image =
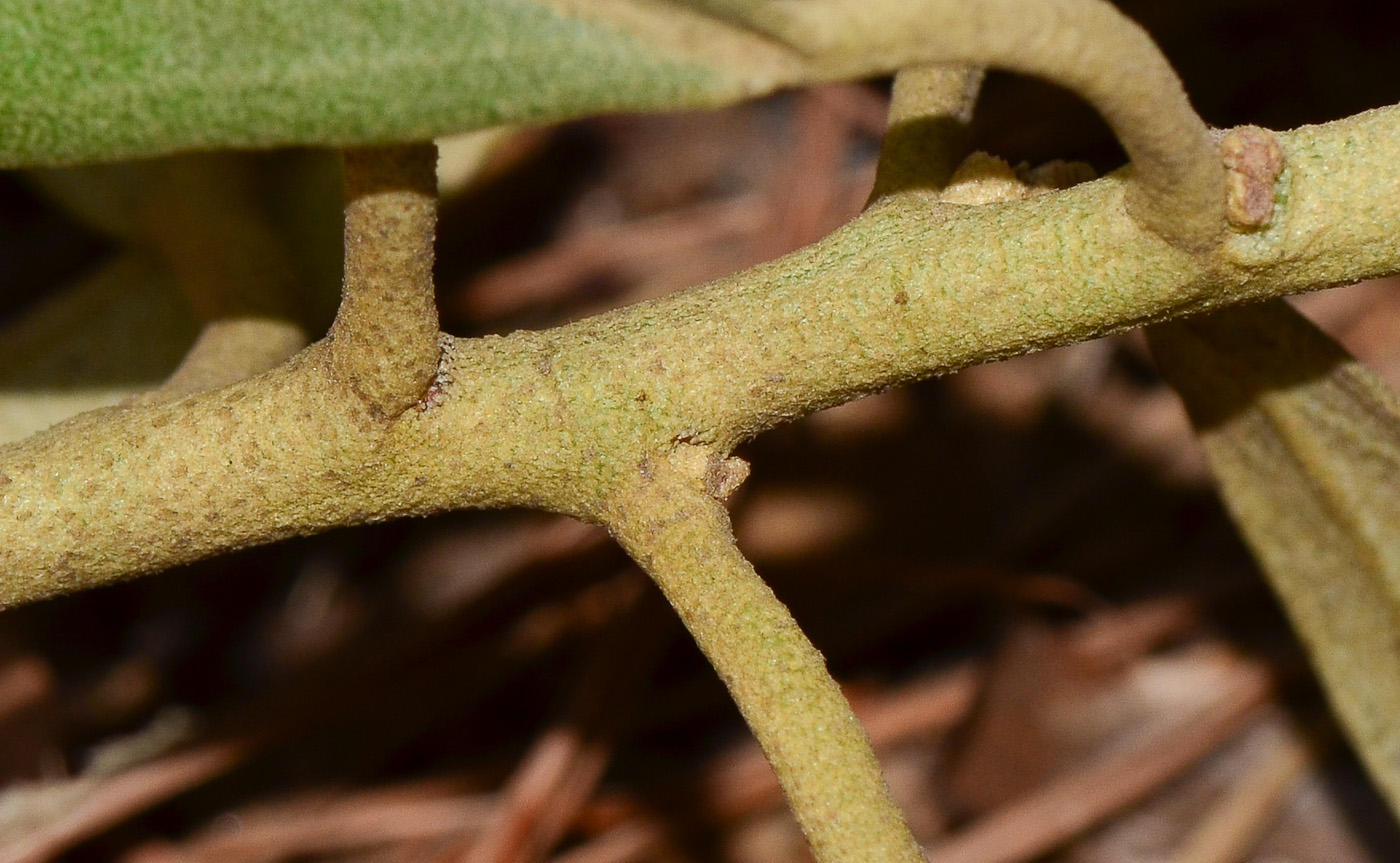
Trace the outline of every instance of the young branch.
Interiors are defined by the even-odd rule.
[[[1114,131],[1133,163],[1133,183],[1125,201],[1129,212],[1142,225],[1181,249],[1204,252],[1221,239],[1225,230],[1224,171],[1206,126],[1191,107],[1175,72],[1147,33],[1105,0],[923,0],[767,0],[711,0],[714,7],[791,45],[837,75],[883,63],[901,68],[930,63],[976,64],[1042,77],[1078,93],[1097,109]]]
[[[423,398],[438,371],[440,354],[432,269],[436,214],[436,145],[429,143],[346,150],[344,160],[347,204],[345,214],[345,278],[341,308],[330,333],[331,367],[339,382],[354,391],[376,418],[393,418]]]
[[[136,214],[136,238],[155,251],[205,327],[177,370],[160,387],[137,398],[146,405],[225,386],[275,367],[306,345],[308,339],[298,306],[306,293],[287,249],[254,201],[253,181],[246,158],[240,154],[183,154],[143,166],[145,196]]]
[[[874,184],[867,206],[895,193],[922,193],[932,203],[954,173],[967,150],[968,129],[985,74],[981,68],[957,66],[922,66],[901,70],[894,79],[886,133],[883,141]]]
[[[614,498],[606,521],[615,537],[658,584],[724,682],[764,750],[820,863],[857,863],[874,860],[892,863],[924,863],[923,855],[890,796],[866,735],[826,668],[824,660],[736,546],[726,510],[705,488],[718,489],[716,474],[731,469],[710,448],[682,443],[670,453],[651,459],[638,470],[636,481]]]

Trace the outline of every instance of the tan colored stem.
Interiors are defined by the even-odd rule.
[[[1112,128],[1132,161],[1134,180],[1125,205],[1137,221],[1175,246],[1196,252],[1211,248],[1226,232],[1224,170],[1205,124],[1191,107],[1174,71],[1146,32],[1105,0],[858,0],[769,0],[719,0],[718,5],[733,16],[765,31],[818,60],[834,74],[871,67],[873,58],[898,67],[942,63],[978,64],[1045,78],[1076,92],[1094,106]]]
[[[682,444],[674,454],[659,456],[638,468],[635,484],[617,497],[607,522],[620,543],[657,582],[729,690],[770,761],[819,863],[924,863],[923,855],[890,797],[867,737],[825,666],[824,659],[735,545],[727,511],[706,492],[704,448]]]
[[[352,149],[345,152],[346,209],[345,214],[345,277],[342,303],[330,335],[332,369],[339,382],[357,394],[376,418],[394,418],[418,402],[434,380],[439,361],[438,330],[432,271],[436,212],[436,146],[429,143]]]
[[[901,191],[917,191],[927,195],[930,203],[951,178],[966,150],[968,128],[984,76],[982,69],[964,66],[920,66],[902,70],[895,76],[886,135],[883,142],[870,203]]]
[[[305,330],[293,321],[276,318],[236,317],[218,319],[206,325],[180,365],[160,387],[137,398],[136,403],[147,404],[178,399],[188,395],[218,389],[273,369],[305,346],[307,342]]]
[[[205,327],[180,366],[163,385],[137,398],[136,403],[151,404],[225,386],[275,367],[308,343],[307,333],[300,323],[302,312],[298,307],[306,292],[287,248],[270,226],[256,198],[253,172],[246,154],[180,154],[142,167],[145,195],[138,212],[138,236],[155,251]]]
[[[815,246],[711,284],[551,330],[459,341],[447,346],[431,397],[390,423],[368,423],[356,396],[330,384],[328,344],[315,345],[265,376],[166,405],[94,412],[0,449],[0,605],[113,581],[240,547],[338,526],[473,506],[527,506],[602,521],[599,505],[635,475],[637,463],[684,440],[706,443],[721,453],[767,428],[881,387],[1202,310],[1400,271],[1399,108],[1278,135],[1287,166],[1279,183],[1285,190],[1268,227],[1231,235],[1209,256],[1179,253],[1123,215],[1124,179],[1115,175],[1055,193],[987,206],[911,206],[891,197]]]

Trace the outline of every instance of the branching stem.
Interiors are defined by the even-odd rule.
[[[902,70],[895,77],[888,120],[889,127],[883,142],[875,181],[869,202],[873,203],[895,193],[916,192],[929,196],[931,204],[953,175],[967,148],[968,128],[985,73],[981,68],[962,66],[922,66]]]
[[[705,491],[705,448],[681,444],[671,455],[649,461],[637,483],[618,497],[609,524],[617,539],[658,584],[728,688],[769,759],[820,863],[924,863],[923,855],[889,796],[867,737],[826,668],[821,655],[736,547],[726,509]]]
[[[526,506],[602,521],[594,507],[635,472],[639,459],[682,439],[705,442],[721,453],[773,426],[865,392],[999,358],[1215,307],[1393,273],[1400,269],[1394,238],[1400,231],[1400,179],[1394,171],[1400,110],[1388,109],[1277,136],[1288,166],[1278,184],[1286,190],[1268,227],[1230,234],[1211,256],[1176,251],[1123,215],[1124,179],[1114,175],[1058,193],[987,206],[914,206],[894,195],[816,245],[714,283],[551,330],[455,341],[444,354],[438,395],[387,424],[370,422],[357,397],[328,376],[331,345],[316,344],[266,376],[164,405],[93,412],[0,449],[0,606],[86,587],[282,537],[361,522],[468,507]]]

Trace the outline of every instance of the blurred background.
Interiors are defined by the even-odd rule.
[[[1177,401],[1160,383],[1138,333],[981,367],[854,402],[768,433],[741,448],[754,473],[732,503],[740,543],[827,657],[867,727],[913,830],[937,861],[1377,863],[1400,860],[1400,832],[1341,739],[1296,642],[1219,506]],[[538,513],[472,512],[336,532],[227,556],[138,581],[0,613],[0,861],[666,861],[778,863],[810,859],[773,779],[722,688],[653,588],[598,529]],[[446,141],[437,284],[445,330],[463,336],[551,326],[727,274],[815,241],[859,212],[871,185],[888,104],[888,79],[795,91],[723,111],[595,120]],[[1119,3],[1157,37],[1208,123],[1293,128],[1400,101],[1393,59],[1398,16],[1387,3],[1260,0]],[[24,396],[24,356],[56,304],[121,336],[104,306],[82,289],[121,249],[53,203],[53,182],[0,175],[0,338],[11,337],[9,395]],[[991,73],[972,130],[972,145],[1018,164],[1073,158],[1107,172],[1124,160],[1104,125],[1077,99],[1043,82]],[[1299,297],[1300,308],[1394,384],[1400,386],[1400,291],[1386,281]],[[269,174],[334,189],[317,154],[279,154]],[[192,328],[149,310],[131,320],[192,338]],[[331,217],[305,230],[323,241],[338,230]]]

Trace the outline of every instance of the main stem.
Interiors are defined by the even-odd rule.
[[[1278,136],[1286,158],[1285,189],[1269,227],[1228,237],[1210,257],[1179,253],[1123,216],[1124,180],[1115,175],[1062,192],[989,206],[921,205],[893,195],[817,245],[714,283],[547,331],[458,340],[443,351],[440,393],[387,423],[370,423],[359,398],[330,377],[324,341],[258,378],[166,404],[92,412],[0,449],[0,606],[100,584],[238,548],[333,527],[465,507],[526,506],[599,520],[592,508],[647,455],[678,440],[707,441],[720,453],[782,422],[890,385],[1208,308],[1394,273],[1400,266],[1400,176],[1392,170],[1400,144],[1400,109],[1387,109]]]

